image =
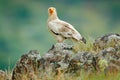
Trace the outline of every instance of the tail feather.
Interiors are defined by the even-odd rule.
[[[72,36],[72,40],[75,42],[81,42],[79,43],[84,42],[82,43],[86,44],[86,40],[83,36],[82,39],[79,40],[73,37]]]
[[[82,41],[83,42],[86,44],[86,40],[83,36]]]

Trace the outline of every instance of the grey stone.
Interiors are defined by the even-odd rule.
[[[56,44],[52,46],[52,48],[47,52],[49,53],[44,54],[42,57],[45,61],[44,65],[47,70],[48,68],[48,67],[54,72],[56,72],[56,70],[61,69],[62,70],[66,70],[69,64],[70,58],[74,53],[72,51],[72,46],[64,43],[56,43]]]
[[[113,72],[115,68],[117,71],[120,71],[120,66],[119,68],[120,64],[120,54],[119,50],[116,50],[116,49],[112,47],[107,47],[109,48],[105,48],[105,49],[100,51],[96,56],[96,60],[98,65],[98,69],[103,71],[107,71],[108,72],[113,70]]]
[[[115,47],[113,48],[117,47],[115,48],[120,48],[120,34],[112,33],[110,34],[108,34],[103,36],[96,39],[94,43],[93,42],[94,48],[95,50],[100,49],[101,49],[101,50],[106,48],[109,47]]]
[[[91,69],[91,71],[95,69],[95,63],[94,59],[95,55],[94,53],[86,52],[78,52],[76,55],[71,58],[69,65],[69,71],[72,72],[76,72],[82,69],[84,69],[86,71],[90,71]]]
[[[16,64],[13,70],[12,76],[12,80],[22,80],[26,78],[31,80],[35,80],[36,78],[36,76],[38,72],[38,63],[37,62],[40,58],[41,60],[41,57],[39,53],[35,50],[31,50],[29,53],[22,55],[20,59]]]

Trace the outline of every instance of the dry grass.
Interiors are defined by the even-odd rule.
[[[82,71],[79,73],[75,74],[71,74],[65,73],[67,74],[60,72],[59,71],[58,75],[55,75],[52,73],[53,74],[45,73],[43,77],[43,74],[39,74],[40,75],[36,77],[38,78],[33,79],[27,78],[24,74],[24,78],[21,80],[120,80],[120,73],[115,72],[111,73],[110,73],[106,75],[102,72],[92,73],[89,74],[89,73]],[[0,76],[0,80],[12,80],[10,79],[11,77],[11,72],[9,71],[7,71],[6,74],[7,75],[5,79],[1,77]],[[40,76],[42,75],[42,77]]]
[[[86,44],[82,43],[78,44],[75,44],[73,48],[75,52],[82,51],[91,52],[95,53],[96,52],[92,49],[94,49],[93,44],[93,39],[92,41],[89,37],[87,40],[87,43]]]

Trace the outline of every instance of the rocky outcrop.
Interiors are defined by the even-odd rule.
[[[41,57],[39,53],[35,50],[31,50],[29,53],[22,55],[20,59],[16,64],[13,70],[12,76],[12,80],[22,80],[26,79],[31,80],[35,80],[36,78],[37,73],[38,75],[38,62],[37,62]]]
[[[57,68],[64,70],[68,68],[66,67],[68,67],[71,56],[75,53],[72,52],[72,46],[70,45],[68,45],[64,43],[58,43],[54,45],[53,46],[48,52],[47,54],[46,52],[45,56],[44,54],[42,58],[45,60],[45,64],[44,62],[45,66],[46,68],[47,66],[47,71],[49,69],[48,66],[51,68],[52,66],[52,70],[55,70],[53,71],[57,70]]]
[[[100,70],[105,71],[105,73],[108,73],[109,71],[116,72],[120,71],[120,50],[118,50],[112,47],[107,47],[109,48],[105,48],[105,49],[100,51],[96,56],[97,63],[99,66],[98,65],[99,69]]]
[[[89,72],[90,71],[94,70],[95,66],[95,60],[94,62],[95,54],[94,53],[86,52],[78,52],[76,55],[71,58],[68,69],[70,72],[76,72],[82,70],[80,69],[84,69],[84,70]]]
[[[62,43],[61,44],[57,43],[58,44],[53,45],[53,47],[45,54],[41,57],[39,53],[36,50],[32,50],[28,53],[22,56],[21,57],[21,58],[16,64],[13,70],[12,76],[12,80],[22,80],[26,78],[31,80],[35,80],[39,78],[41,78],[46,75],[47,72],[47,76],[50,72],[52,72],[56,74],[58,73],[58,70],[63,70],[67,69],[67,68],[69,64],[70,57],[71,57],[73,53],[72,51],[72,47],[73,46]],[[43,76],[39,76],[41,75],[41,72]]]
[[[97,38],[93,44],[94,46],[95,51],[96,50],[100,49],[101,50],[106,48],[109,47],[119,48],[120,50],[120,34],[114,33],[110,33],[112,34],[108,34],[101,37]]]
[[[119,43],[120,35],[118,34],[109,34],[111,35],[104,36],[99,38],[95,40],[94,44],[94,48],[97,50],[99,47],[99,51],[87,52],[86,51],[80,52],[74,52],[73,47],[74,46],[63,43],[57,43],[54,45],[52,47],[49,51],[42,56],[40,56],[40,55],[36,50],[32,50],[26,54],[22,55],[20,59],[16,64],[13,70],[12,76],[12,80],[21,80],[25,79],[34,80],[40,79],[44,79],[47,78],[42,76],[51,76],[51,74],[53,75],[57,75],[61,73],[67,74],[70,73],[72,74],[81,72],[81,70],[85,70],[84,71],[89,73],[98,72],[105,72],[105,74],[108,74],[110,72],[119,72],[120,70],[120,47]],[[114,43],[113,45],[109,45],[112,43]]]
[[[112,73],[115,72],[115,73],[120,71],[120,66],[119,68],[120,64],[120,34],[119,34],[113,33],[115,34],[111,34],[105,35],[96,39],[94,43],[93,42],[94,49],[99,51],[97,55],[96,56],[97,66],[98,64],[97,69],[100,70],[105,71],[105,73],[112,72]]]

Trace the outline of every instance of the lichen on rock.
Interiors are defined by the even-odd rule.
[[[95,55],[94,53],[86,52],[78,52],[76,55],[71,58],[69,65],[69,71],[72,72],[76,72],[82,70],[80,69],[85,69],[83,70],[90,72],[88,71],[93,71],[95,68],[95,63],[94,59]]]
[[[109,47],[115,47],[113,48],[117,47],[115,48],[120,48],[120,34],[114,33],[110,33],[112,34],[108,34],[101,37],[97,38],[93,44],[94,46],[95,51],[97,49],[101,49],[101,50],[106,48]]]
[[[120,67],[120,51],[115,49],[116,48],[111,47],[107,47],[109,48],[104,48],[106,49],[102,50],[96,55],[96,59],[99,69],[100,70],[109,72],[109,69],[111,71],[115,69],[118,71],[120,71],[119,67],[120,69],[119,65]],[[116,65],[116,63],[117,63],[117,64]]]
[[[35,50],[31,50],[29,53],[22,55],[20,59],[16,64],[13,70],[12,76],[12,80],[22,80],[27,78],[28,79],[32,79],[32,80],[36,79],[36,76],[38,72],[38,66],[37,68],[38,64],[37,61],[41,58],[40,54]]]
[[[70,59],[70,58],[74,53],[72,51],[72,46],[70,45],[68,45],[64,43],[58,43],[52,46],[52,47],[47,53],[42,56],[42,57],[45,61],[45,68],[46,66],[48,71],[48,66],[53,68],[49,68],[51,69],[53,69],[51,70],[55,72],[58,68],[64,70],[68,67]]]
[[[42,79],[46,79],[46,75],[50,77],[51,77],[51,73],[53,75],[60,75],[61,73],[66,74],[72,73],[71,74],[82,72],[81,71],[81,70],[88,73],[99,72],[101,71],[106,73],[107,74],[110,72],[120,72],[120,35],[118,34],[111,34],[104,36],[97,39],[95,41],[93,44],[95,51],[90,52],[88,51],[82,51],[74,52],[73,45],[69,45],[64,43],[57,43],[54,45],[53,45],[51,49],[42,56],[35,50],[32,50],[26,54],[22,55],[20,59],[16,64],[13,70],[12,76],[12,80],[21,80],[26,79],[33,80]],[[100,50],[97,50],[98,49]]]

